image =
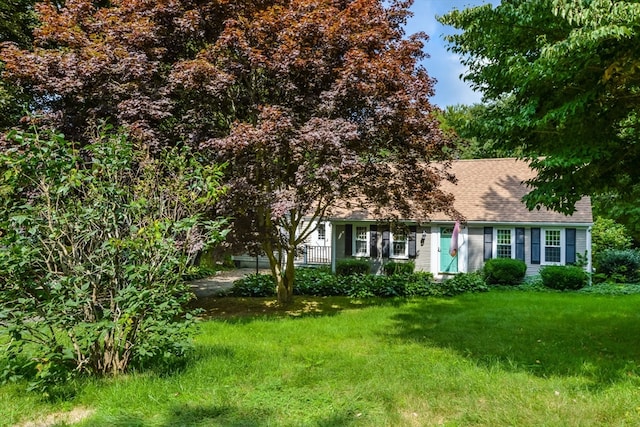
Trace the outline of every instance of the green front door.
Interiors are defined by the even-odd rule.
[[[441,228],[440,239],[440,272],[447,273],[458,273],[458,257],[452,257],[449,252],[453,228]]]

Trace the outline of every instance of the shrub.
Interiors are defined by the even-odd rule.
[[[11,339],[4,349],[13,361],[25,360],[37,367],[32,386],[46,393],[49,385],[66,380],[76,373],[119,374],[133,367],[141,368],[178,363],[188,347],[192,320],[187,304],[192,294],[183,279],[198,252],[223,239],[223,221],[205,221],[201,215],[214,203],[221,190],[217,183],[222,171],[217,166],[201,164],[187,149],[174,149],[159,153],[156,159],[147,159],[148,153],[138,149],[123,135],[111,135],[102,128],[92,144],[79,148],[62,136],[51,132],[9,134],[11,145],[0,153],[0,289],[0,328],[11,332]]]
[[[440,284],[439,289],[443,296],[453,296],[464,293],[471,292],[485,292],[489,289],[483,277],[483,274],[479,272],[472,272],[470,273],[458,273],[453,278],[446,280]]]
[[[405,288],[405,296],[409,297],[414,296],[427,296],[434,295],[434,290],[435,282],[433,274],[429,272],[414,272],[414,273],[406,277]]]
[[[228,293],[229,296],[240,297],[271,297],[276,295],[276,285],[272,275],[268,274],[250,274],[234,282]]]
[[[341,286],[344,290],[346,295],[353,298],[368,298],[374,296],[373,290],[374,286],[374,281],[377,276],[368,274],[352,274],[354,275],[340,276],[339,279]]]
[[[392,275],[401,274],[410,274],[414,272],[415,267],[415,263],[412,261],[404,262],[400,262],[390,261],[383,266],[384,273],[388,276]]]
[[[485,282],[492,285],[516,285],[523,281],[526,271],[526,265],[524,261],[507,258],[497,258],[488,260],[485,264],[483,271]]]
[[[329,271],[323,269],[311,268],[302,268],[296,271],[294,289],[294,293],[299,295],[320,296],[337,296],[346,294],[343,284],[338,278]]]
[[[585,270],[580,267],[574,266],[547,266],[541,269],[540,274],[543,285],[549,288],[559,290],[576,290],[585,287],[588,283],[588,275]]]
[[[612,249],[603,251],[599,254],[596,260],[596,265],[597,277],[603,281],[609,280],[618,283],[630,283],[637,282],[640,278],[640,255],[638,251],[629,249],[627,250],[616,250]]]
[[[615,220],[600,217],[596,217],[592,230],[592,249],[594,258],[598,258],[601,253],[607,250],[625,250],[630,248],[632,244],[632,239],[625,226],[614,221]]]
[[[350,258],[348,259],[344,259],[337,261],[336,266],[336,274],[339,276],[348,276],[360,274],[363,275],[369,274],[371,270],[370,262],[365,259]]]

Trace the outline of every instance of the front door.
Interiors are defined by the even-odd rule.
[[[447,228],[442,227],[440,235],[440,272],[447,273],[458,273],[458,256],[452,257],[449,252],[453,228],[449,227]]]

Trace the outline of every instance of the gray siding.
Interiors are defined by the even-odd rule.
[[[473,272],[482,269],[484,265],[483,252],[484,254],[484,227],[469,227],[468,232],[468,272]]]
[[[417,239],[416,246],[415,271],[425,271],[427,272],[431,271],[431,238],[432,228],[428,226],[427,226],[417,228],[416,239]],[[426,235],[423,243],[422,241],[422,234],[423,230],[426,231]]]
[[[484,227],[469,227],[469,246],[468,259],[468,271],[476,271],[482,269],[484,265],[483,252],[483,248],[484,242],[483,237]],[[531,226],[525,228],[525,262],[527,266],[526,276],[536,276],[543,265],[531,263]],[[576,253],[584,257],[587,250],[588,232],[588,228],[581,228],[571,227],[576,229]],[[492,227],[501,227],[499,225]]]

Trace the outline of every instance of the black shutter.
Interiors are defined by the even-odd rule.
[[[525,228],[515,228],[515,244],[516,242],[515,251],[516,259],[524,261],[525,259]]]
[[[485,227],[484,230],[484,259],[485,261],[492,258],[493,257],[492,252],[493,243],[492,245],[493,234],[493,228],[491,227]]]
[[[531,228],[531,264],[541,264],[541,228]]]
[[[349,257],[352,255],[353,235],[353,228],[352,224],[346,224],[345,227],[345,256]]]
[[[576,228],[569,228],[565,230],[565,260],[567,265],[576,263]]]
[[[385,258],[389,258],[390,252],[390,232],[388,227],[386,227],[382,232],[382,257]]]
[[[370,257],[372,258],[376,258],[378,257],[377,236],[377,225],[370,225]]]
[[[410,226],[409,228],[410,232],[408,238],[408,254],[409,258],[416,258],[417,254],[416,253],[416,241],[417,227],[415,226]]]

